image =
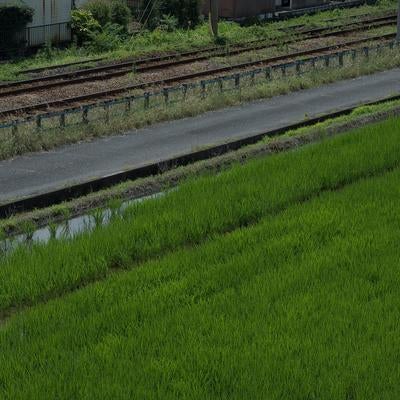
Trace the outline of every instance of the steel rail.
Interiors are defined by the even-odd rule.
[[[108,60],[104,57],[97,58],[78,61],[62,64],[28,69],[20,71],[18,74],[22,75],[23,74],[39,73],[44,71],[48,71],[72,66],[88,64],[89,63],[103,61]],[[362,23],[372,19],[369,18],[371,15],[372,14],[368,13],[363,14],[344,17],[330,18],[321,22],[332,22],[340,20],[343,20],[343,24],[337,24],[332,26],[313,29],[328,29],[334,27],[338,27],[344,25],[352,25]],[[284,28],[277,28],[290,34],[290,31],[305,27],[305,24],[297,24],[299,25],[294,25]],[[387,14],[385,13],[377,17],[372,18],[374,21],[397,16],[392,13]],[[351,21],[351,19],[355,19],[357,18],[362,18],[358,21]],[[298,33],[301,34],[308,32],[299,30]],[[194,51],[203,51],[203,48],[200,48]],[[125,60],[129,62],[129,59]]]
[[[237,55],[242,53],[261,49],[269,45],[283,45],[297,42],[299,38],[292,38],[285,41],[271,41],[259,40],[247,43],[257,43],[250,46],[237,45],[232,49],[221,49],[221,47],[211,47],[200,52],[192,51],[173,55],[171,54],[153,58],[142,59],[110,65],[96,67],[84,70],[53,75],[17,82],[7,83],[0,86],[0,97],[4,97],[11,96],[44,90],[56,87],[68,86],[83,83],[90,81],[102,80],[125,75],[133,71],[141,73],[159,69],[182,65],[205,60],[213,57]],[[335,31],[331,31],[330,28],[318,28],[308,31],[309,36],[301,39],[307,40],[316,36],[323,37],[342,35],[378,27],[395,24],[396,22],[396,17],[379,17],[379,21],[369,25]],[[37,83],[44,83],[44,84],[36,86],[25,86]],[[98,74],[89,77],[85,75]],[[2,91],[5,87],[9,90]],[[106,73],[110,69],[114,71]],[[55,82],[47,83],[47,82],[55,80]],[[120,69],[116,71],[112,69]]]
[[[206,149],[188,153],[183,155],[123,171],[112,174],[108,174],[101,177],[76,184],[52,191],[41,193],[4,203],[0,204],[0,218],[7,218],[18,213],[44,208],[77,198],[108,188],[120,183],[130,180],[134,180],[164,173],[179,166],[185,166],[195,162],[216,157],[226,153],[240,149],[242,147],[256,143],[266,137],[274,137],[285,134],[287,132],[307,126],[311,126],[324,121],[352,113],[354,110],[362,106],[368,106],[380,104],[400,99],[400,94],[396,94],[376,101],[366,102],[334,112],[324,114],[276,129],[265,131],[260,133],[219,145],[215,145]]]
[[[320,53],[336,53],[340,48],[349,47],[375,40],[385,40],[395,38],[395,33],[387,34],[344,42],[338,45],[325,46],[291,53],[284,55],[222,67],[181,75],[179,75],[159,80],[130,85],[118,88],[67,98],[46,102],[0,111],[0,118],[15,115],[28,114],[33,111],[44,110],[56,107],[63,107],[67,105],[76,104],[82,105],[81,102],[114,96],[122,93],[137,90],[142,90],[150,87],[159,86],[164,86],[169,84],[191,80],[201,77],[210,76],[214,76],[226,72],[246,69],[252,67],[258,67],[262,65],[269,65],[272,67],[278,67],[282,64],[273,64],[287,59],[295,59],[304,56]]]

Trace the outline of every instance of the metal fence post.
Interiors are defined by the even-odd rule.
[[[297,75],[300,75],[301,73],[301,65],[300,61],[297,60],[295,64],[296,66],[296,71]]]
[[[343,52],[340,52],[338,56],[339,64],[340,67],[344,66],[343,65]]]
[[[331,56],[327,55],[324,57],[325,61],[325,67],[329,67],[330,63],[330,57]]]
[[[253,70],[250,75],[251,80],[250,82],[252,86],[255,84],[255,73]]]
[[[167,106],[169,102],[169,88],[163,88],[163,93],[165,105]]]
[[[240,76],[241,75],[237,74],[235,76],[235,87],[236,89],[240,88]]]
[[[286,75],[286,64],[285,64],[281,66],[282,77],[285,77]]]
[[[82,121],[85,125],[86,124],[89,122],[88,117],[88,112],[89,110],[87,106],[86,105],[83,109],[82,114]]]
[[[203,100],[206,96],[206,82],[202,80],[200,83],[201,89],[201,97]]]
[[[125,105],[125,112],[128,113],[131,111],[131,99],[127,99]]]
[[[62,112],[60,115],[60,127],[63,128],[65,127],[65,112]]]
[[[184,100],[186,100],[188,89],[188,84],[184,83],[183,85],[182,83],[183,99]]]
[[[109,110],[110,110],[110,106],[107,102],[104,106],[105,116],[105,123],[108,124],[109,124],[110,119],[110,115]]]
[[[267,69],[266,67],[265,74],[266,80],[271,80],[271,69],[269,66]]]
[[[149,105],[150,101],[150,94],[149,92],[145,92],[144,95],[144,108],[147,109],[148,109],[150,104]]]
[[[35,121],[36,119],[36,129],[39,130],[42,128],[42,117],[41,115],[37,115]]]
[[[217,78],[219,79],[217,80],[220,93],[224,92],[223,91],[223,80],[221,78]]]
[[[18,133],[18,126],[17,122],[13,122],[12,125],[12,134],[15,135]]]

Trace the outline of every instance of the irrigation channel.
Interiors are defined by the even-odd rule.
[[[166,159],[158,162],[112,174],[108,174],[102,177],[71,185],[55,191],[36,194],[31,196],[1,204],[0,205],[0,220],[20,213],[48,207],[87,195],[116,185],[126,181],[133,181],[140,178],[144,178],[161,174],[181,166],[185,166],[195,162],[212,158],[241,148],[258,142],[266,137],[276,137],[300,128],[317,124],[317,123],[349,114],[361,106],[370,106],[393,101],[400,99],[400,94],[389,96],[373,102],[367,102],[312,118],[306,119],[299,122],[275,129],[262,132],[246,137],[221,144],[208,147],[204,149],[181,155],[170,159]]]
[[[203,70],[186,74],[176,75],[159,80],[149,81],[82,95],[48,101],[0,111],[0,119],[5,121],[13,116],[31,118],[33,112],[44,110],[53,112],[70,110],[76,108],[93,105],[93,100],[99,100],[104,99],[111,100],[115,100],[115,96],[128,92],[132,92],[149,88],[162,88],[169,84],[176,83],[185,85],[192,82],[197,78],[208,77],[215,78],[224,77],[220,74],[237,71],[249,71],[253,68],[268,67],[275,68],[290,62],[312,55],[322,57],[337,54],[340,49],[344,49],[348,50],[357,48],[357,45],[375,41],[386,41],[395,37],[394,33],[387,34],[347,41],[337,44],[313,48],[294,52],[272,57],[226,66]]]
[[[301,32],[301,37],[297,36],[284,40],[279,39],[271,40],[262,39],[226,47],[216,46],[179,53],[171,53],[160,56],[126,61],[63,73],[39,77],[21,81],[0,84],[0,98],[44,90],[56,87],[69,86],[75,84],[86,83],[90,81],[104,80],[133,73],[143,73],[203,61],[211,58],[231,56],[267,48],[269,46],[282,46],[314,38],[319,38],[349,34],[370,29],[393,25],[397,22],[396,14],[387,16],[371,18],[347,24],[341,24],[329,27],[315,28]],[[344,29],[347,25],[354,27]],[[362,24],[354,28],[355,24]],[[331,30],[337,28],[339,30]]]
[[[7,255],[22,245],[45,244],[51,240],[70,239],[85,232],[89,232],[97,227],[109,224],[113,220],[117,218],[123,218],[124,213],[129,206],[163,196],[167,192],[160,192],[155,194],[129,200],[116,204],[116,206],[97,209],[89,213],[72,217],[59,222],[36,228],[32,225],[32,229],[28,232],[13,235],[5,239],[0,240],[0,260],[2,255]]]

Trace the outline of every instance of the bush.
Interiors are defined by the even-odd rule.
[[[158,6],[154,8],[152,7],[154,3],[152,0],[144,0],[143,4],[143,8],[149,12],[142,16],[142,22],[144,22],[148,28],[152,29],[159,26],[165,27],[165,16],[174,17],[177,22],[177,26],[184,28],[193,27],[199,23],[200,19],[200,11],[202,0],[162,0],[158,2]]]
[[[0,52],[5,51],[8,55],[8,51],[20,48],[25,46],[25,36],[20,34],[27,24],[32,21],[34,10],[21,3],[13,1],[0,6]]]
[[[179,26],[185,28],[194,26],[198,24],[200,16],[200,8],[201,0],[165,0],[164,10],[166,14],[172,15],[176,17],[178,21]]]
[[[92,13],[88,10],[82,9],[78,9],[71,12],[71,25],[73,32],[76,36],[79,44],[91,39],[92,35],[98,33],[101,29],[101,27],[97,20],[93,17]]]
[[[163,15],[159,23],[159,29],[160,29],[167,32],[171,32],[178,28],[178,20],[175,16],[169,15]]]
[[[118,24],[106,24],[100,32],[95,32],[91,33],[89,38],[90,42],[88,46],[89,50],[96,52],[102,52],[114,50],[120,46],[122,42],[122,37],[124,32],[124,28]]]
[[[109,23],[121,25],[126,30],[128,25],[130,21],[131,13],[129,8],[123,0],[115,0],[111,1],[103,0],[90,0],[82,7],[86,10],[91,12],[95,20],[97,20],[100,25],[104,26]]]
[[[162,17],[163,0],[161,0],[157,3],[155,7],[153,7],[153,0],[143,0],[141,5],[142,11],[140,11],[138,16],[138,21],[142,24],[147,28],[151,30],[156,28],[159,24]]]
[[[106,24],[111,22],[111,10],[110,3],[106,0],[90,0],[84,5],[83,9],[90,11],[95,20],[102,26],[105,26]]]
[[[110,8],[111,20],[112,23],[121,25],[126,30],[129,23],[130,22],[131,14],[129,7],[121,0],[114,0],[111,4]]]

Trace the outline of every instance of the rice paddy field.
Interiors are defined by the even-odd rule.
[[[23,247],[1,258],[0,267],[0,399],[11,399],[397,399],[400,395],[400,293],[399,249],[400,225],[400,118],[392,118],[297,150],[251,161],[214,175],[193,179],[162,197],[134,205],[114,217],[111,223],[69,240],[55,240],[46,245]]]

